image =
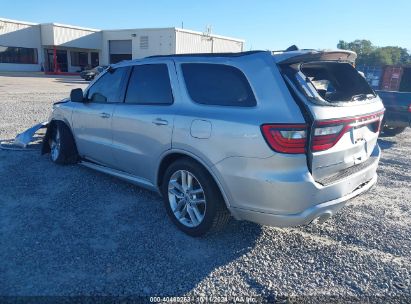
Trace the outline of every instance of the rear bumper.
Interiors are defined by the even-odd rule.
[[[278,160],[273,157],[265,159],[249,159],[239,158],[227,159],[216,165],[220,174],[221,182],[229,204],[229,209],[235,218],[254,222],[265,225],[281,227],[296,226],[306,224],[319,217],[328,217],[334,214],[343,207],[346,201],[368,190],[376,183],[377,177],[376,172],[380,155],[380,149],[377,144],[372,154],[377,160],[367,166],[330,184],[322,185],[315,181],[307,169],[306,162],[298,157],[288,157],[280,156]]]
[[[377,181],[377,175],[375,174],[373,178],[367,182],[361,185],[355,190],[349,194],[339,198],[310,207],[303,211],[297,214],[290,214],[284,215],[259,212],[237,208],[232,208],[232,211],[238,218],[248,220],[263,225],[281,227],[289,227],[298,226],[311,223],[315,219],[325,220],[332,216],[345,205],[347,201],[370,189]]]

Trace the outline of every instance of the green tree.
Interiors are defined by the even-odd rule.
[[[351,50],[357,53],[357,55],[367,55],[371,53],[375,48],[369,40],[364,40],[366,39],[360,40],[358,39],[351,42],[346,42],[342,40],[340,40],[337,46],[339,48],[344,49]]]
[[[408,52],[407,49],[396,46],[392,46],[378,47],[374,46],[369,40],[356,40],[352,42],[347,42],[340,40],[336,46],[341,49],[351,50],[357,53],[357,64],[374,65],[401,65],[411,63],[411,56]]]
[[[348,50],[349,49],[348,44],[348,43],[343,40],[339,40],[338,45],[337,43],[337,48],[340,49]]]

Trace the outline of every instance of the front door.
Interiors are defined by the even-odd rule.
[[[86,91],[85,95],[86,102],[77,104],[72,117],[73,131],[75,135],[77,147],[80,156],[98,163],[109,166],[113,166],[112,139],[112,133],[111,128],[113,111],[116,104],[122,100],[124,85],[124,80],[127,76],[128,68],[124,67],[108,71],[103,75]]]
[[[126,93],[124,103],[116,105],[113,115],[112,127],[113,133],[113,148],[116,168],[154,183],[154,175],[161,155],[171,148],[171,142],[175,107],[174,98],[177,90],[174,90],[174,97],[171,83],[177,83],[175,70],[172,61],[153,62],[154,63],[134,65],[130,75],[130,79]]]
[[[48,67],[47,71],[52,72],[68,72],[68,66],[67,51],[65,50],[61,50],[47,49],[47,53]],[[56,68],[54,65],[56,62]]]

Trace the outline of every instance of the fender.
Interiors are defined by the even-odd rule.
[[[212,177],[216,183],[222,195],[227,208],[230,209],[230,199],[224,190],[224,188],[218,175],[218,173],[213,170],[212,171],[213,164],[204,160],[192,152],[180,149],[170,149],[163,153],[160,158],[159,164],[156,170],[155,182],[156,181],[158,181],[160,171],[160,167],[164,159],[168,156],[172,154],[179,154],[183,156],[187,156],[195,160],[203,166]],[[158,182],[156,182],[157,186],[158,188]]]
[[[76,148],[77,150],[77,146],[75,137],[72,131],[71,126],[67,119],[64,118],[66,117],[60,116],[56,116],[58,117],[53,119],[48,122],[48,123],[46,132],[42,142],[41,152],[41,156],[50,152],[49,140],[51,133],[51,131],[57,121],[58,121],[65,124],[69,129],[72,135]]]

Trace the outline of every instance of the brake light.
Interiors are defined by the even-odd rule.
[[[382,111],[368,115],[335,120],[319,121],[314,124],[314,133],[312,139],[312,143],[311,147],[312,151],[323,151],[328,149],[334,146],[346,132],[353,128],[362,127],[360,126],[370,125],[374,128],[374,132],[378,133],[380,130],[384,110]]]
[[[411,112],[411,104],[409,104],[408,108],[408,112]]]
[[[261,126],[261,130],[263,135],[265,139],[269,145],[274,151],[282,153],[295,154],[300,154],[305,153],[306,142],[307,134],[307,126],[304,124],[266,124]]]

